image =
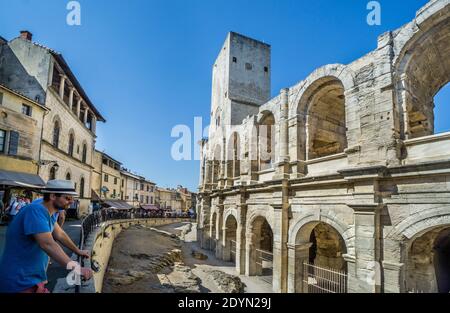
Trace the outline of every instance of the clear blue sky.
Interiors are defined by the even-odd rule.
[[[184,185],[195,191],[198,184],[199,161],[173,161],[170,154],[172,142],[171,129],[178,124],[193,126],[194,116],[202,116],[206,125],[209,121],[212,65],[228,32],[232,30],[272,44],[272,95],[276,95],[281,88],[291,86],[303,79],[317,67],[331,63],[348,63],[376,48],[377,36],[388,30],[393,30],[413,19],[417,10],[425,4],[427,0],[382,0],[382,26],[369,26],[366,22],[368,0],[320,0],[312,1],[290,0],[129,0],[81,0],[82,25],[74,27],[66,25],[66,0],[0,0],[0,36],[11,39],[17,36],[19,30],[28,29],[34,34],[34,40],[55,49],[63,54],[91,99],[107,119],[107,124],[99,124],[97,147],[162,186]],[[450,107],[437,105],[437,131],[450,129]],[[450,93],[448,88],[438,98],[438,102],[449,102]]]

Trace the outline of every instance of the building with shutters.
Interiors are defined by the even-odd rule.
[[[83,215],[87,213],[91,200],[91,177],[93,169],[92,162],[96,138],[96,127],[97,121],[106,122],[85,92],[62,55],[55,51],[32,41],[32,33],[23,30],[18,37],[10,41],[0,40],[0,83],[49,110],[42,122],[41,147],[33,152],[39,161],[37,172],[44,181],[56,179],[74,180],[79,197],[78,215]]]
[[[0,170],[5,176],[12,177],[13,173],[22,174],[38,175],[39,154],[41,147],[41,138],[44,116],[49,113],[49,109],[35,101],[7,87],[0,84]]]

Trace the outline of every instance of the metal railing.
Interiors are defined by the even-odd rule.
[[[185,216],[176,216],[176,214],[172,214],[168,215],[160,212],[141,212],[135,213],[130,211],[120,210],[102,209],[91,214],[84,218],[81,223],[81,229],[79,245],[79,249],[83,251],[86,240],[93,231],[103,223],[109,221],[117,220],[134,219],[148,219],[163,218],[167,219],[170,218],[174,219],[178,218],[182,218]],[[84,267],[84,258],[79,256],[78,261],[81,267]],[[75,289],[75,293],[80,293],[80,286],[76,284]],[[94,271],[99,270],[93,268]],[[91,268],[93,265],[91,263]]]
[[[232,262],[236,262],[236,249],[237,245],[236,241],[232,240],[230,240],[230,252],[231,260]]]
[[[259,275],[262,280],[270,284],[272,284],[273,272],[273,253],[269,251],[258,249],[256,249],[256,264],[261,268],[260,275]]]
[[[305,262],[303,265],[303,276],[304,292],[311,293],[347,293],[347,275],[346,271],[329,268],[325,267],[317,266],[313,264]]]

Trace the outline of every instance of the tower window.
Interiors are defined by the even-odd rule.
[[[245,66],[246,70],[252,70],[252,64],[248,63],[246,63]]]
[[[266,72],[268,72],[268,67],[266,67],[268,66],[264,67],[264,72],[268,73]]]
[[[235,57],[233,57],[233,63],[237,63],[237,58]]]

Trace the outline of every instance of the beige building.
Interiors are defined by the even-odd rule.
[[[396,30],[379,35],[376,49],[349,64],[330,64],[317,69],[294,85],[284,89],[274,98],[270,99],[270,45],[233,33],[229,34],[213,68],[212,121],[208,139],[201,142],[200,190],[198,205],[198,237],[203,247],[214,250],[217,257],[235,263],[236,273],[248,276],[261,276],[272,283],[273,292],[363,292],[367,293],[450,292],[450,258],[450,133],[434,133],[434,97],[450,80],[450,0],[432,0],[417,12],[414,20]]]
[[[32,34],[24,30],[20,36],[0,46],[0,57],[3,61],[0,82],[42,105],[50,110],[43,123],[42,146],[40,150],[40,162],[39,175],[46,181],[50,179],[68,179],[75,182],[77,190],[80,195],[79,215],[87,213],[91,197],[91,179],[93,155],[95,145],[97,121],[105,121],[85,92],[61,54],[41,45],[32,42]]]
[[[30,177],[25,177],[25,181],[16,176],[15,178],[20,180],[16,183],[32,184],[41,181],[37,175],[40,160],[41,138],[44,117],[50,111],[46,107],[5,86],[0,85],[0,185],[5,185],[14,183],[14,173],[21,173],[30,174]]]
[[[142,176],[138,184],[138,192],[137,190],[139,202],[142,205],[151,205],[155,204],[155,196],[156,184],[148,180],[143,177]]]
[[[95,150],[93,157],[93,165],[94,167],[92,175],[92,189],[102,200],[107,199],[114,200],[112,199],[119,200],[122,198],[122,182],[121,169],[122,163],[114,159],[105,153]]]

